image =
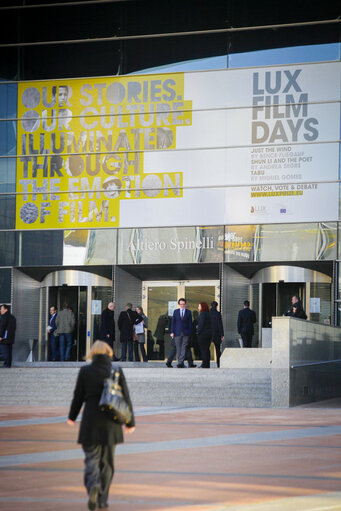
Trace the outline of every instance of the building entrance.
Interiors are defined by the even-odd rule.
[[[220,286],[219,281],[214,280],[200,281],[192,280],[190,281],[144,281],[142,285],[143,295],[143,307],[148,317],[148,328],[149,332],[147,349],[149,359],[165,360],[171,348],[170,327],[171,318],[174,311],[178,306],[177,302],[179,298],[185,298],[187,302],[188,307],[192,312],[192,316],[194,320],[197,316],[199,302],[207,302],[209,306],[214,299],[219,303],[220,293]],[[200,354],[194,342],[193,352],[194,358],[200,358]]]
[[[84,356],[88,353],[94,340],[98,339],[99,334],[101,313],[112,299],[112,285],[110,279],[93,274],[85,272],[73,270],[61,270],[52,273],[46,276],[42,284],[41,303],[41,328],[42,336],[46,336],[45,343],[40,343],[46,346],[45,350],[41,350],[41,359],[50,360],[50,344],[46,332],[46,327],[49,317],[49,310],[51,306],[56,306],[60,311],[65,303],[72,308],[76,321],[75,328],[73,334],[71,353],[71,361],[80,361],[84,360]]]
[[[260,270],[251,278],[251,289],[250,293],[251,301],[251,306],[255,311],[259,320],[256,325],[256,329],[254,339],[254,346],[267,346],[271,341],[272,316],[281,316],[290,308],[292,296],[299,296],[308,319],[312,321],[328,324],[332,324],[332,296],[331,277],[323,273],[305,268],[292,266],[272,266]]]
[[[262,327],[265,328],[271,327],[272,323],[272,316],[281,316],[286,312],[291,305],[292,296],[296,295],[301,299],[304,309],[305,309],[306,298],[305,293],[306,288],[305,283],[291,283],[280,282],[276,283],[263,283],[262,304],[262,309],[263,313],[262,322]]]
[[[57,287],[51,286],[49,289],[49,306],[55,305],[58,309],[58,311],[62,310],[64,304],[69,305],[75,315],[76,323],[72,338],[71,361],[79,361],[83,360],[86,353],[87,321],[87,286],[65,286]],[[50,360],[50,353],[48,353],[48,357]]]

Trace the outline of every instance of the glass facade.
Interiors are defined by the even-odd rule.
[[[291,64],[338,62],[341,59],[338,25],[318,27],[4,48],[0,64],[0,301],[11,302],[12,267],[40,282],[48,271],[83,270],[111,279],[117,265],[131,271],[122,287],[118,277],[112,286],[77,285],[78,334],[86,338],[78,345],[75,360],[85,355],[89,328],[96,339],[99,330],[99,314],[86,309],[91,301],[103,303],[112,299],[116,285],[120,296],[130,299],[144,278],[144,267],[170,266],[174,272],[197,265],[195,279],[209,271],[201,268],[213,268],[214,278],[219,275],[223,284],[223,268],[228,264],[249,280],[261,265],[307,263],[332,275],[332,264],[338,269],[341,254],[341,201],[338,179],[319,184],[325,206],[332,200],[328,194],[331,191],[339,201],[339,216],[308,217],[306,223],[282,205],[283,194],[275,208],[280,220],[275,220],[273,211],[253,206],[247,209],[238,198],[247,188],[241,185],[240,170],[246,159],[250,166],[250,194],[277,193],[274,182],[269,192],[261,188],[269,174],[260,165],[276,165],[275,155],[253,153],[261,145],[259,131],[266,130],[271,111],[272,145],[285,146],[287,132],[293,136],[293,148],[299,144],[298,129],[309,124],[303,141],[301,168],[292,156],[283,158],[282,165],[302,169],[310,158],[319,176],[313,174],[309,179],[322,181],[335,159],[340,170],[339,138],[326,136],[320,144],[313,141],[316,111],[324,122],[339,106],[336,100],[324,101],[323,92],[309,95],[296,82],[299,69],[292,71],[284,67]],[[230,2],[172,2],[163,20],[149,14],[142,2],[101,3],[101,9],[89,5],[53,8],[53,23],[40,23],[36,8],[4,11],[3,25],[22,27],[0,36],[1,40],[8,43],[121,36],[221,29],[221,20],[227,20],[224,28],[277,22],[276,16],[266,10],[266,21],[255,3],[246,13]],[[233,76],[238,70],[253,73],[254,92],[247,91],[249,100],[243,105],[238,94],[245,89],[246,81],[235,84],[231,93],[226,86],[228,101],[216,108],[214,94],[208,95],[208,103],[200,104],[204,92],[199,86],[193,98],[189,97],[183,82],[190,83],[203,70],[203,84],[212,71],[225,70]],[[341,299],[341,270],[339,274],[338,296],[331,298],[331,284],[318,282],[309,286],[316,312],[311,312],[311,319],[322,322],[334,322],[330,312],[331,299]],[[154,335],[160,317],[166,314],[165,306],[175,298],[173,287],[149,289],[150,327]],[[250,305],[270,310],[269,317],[259,318],[255,329],[254,346],[260,344],[259,333],[271,321],[274,287],[268,283],[269,294],[261,296],[258,285],[250,285]],[[17,208],[25,193],[17,192],[19,178],[27,179],[28,159],[32,158],[32,184],[47,203],[39,212],[32,199],[28,207]],[[79,102],[84,110],[71,110],[76,91],[68,83],[65,101],[67,107],[61,109],[54,81],[84,77]],[[63,150],[69,157],[63,170],[73,188],[62,191],[61,198],[53,199],[54,192],[46,189],[47,176],[59,179]],[[48,203],[58,202],[57,224],[38,231],[31,226],[32,215],[49,221]],[[215,291],[204,285],[187,290],[191,306],[204,298],[210,301]],[[119,224],[128,204],[143,197],[138,214]],[[319,8],[311,5],[308,13],[295,13],[295,21],[322,19]],[[38,102],[34,85],[19,95],[25,81],[46,80],[46,90],[42,89]],[[186,137],[193,120],[206,119],[216,123],[213,131],[201,120],[193,141]],[[253,133],[238,133],[240,122],[248,118],[258,123]],[[103,77],[121,77],[131,84],[107,85]],[[87,213],[79,206],[83,195],[94,199]],[[325,19],[336,19],[339,13],[325,5]],[[280,105],[276,89],[288,89],[284,105]],[[109,215],[109,205],[111,198],[121,198],[115,212]],[[256,77],[257,66],[262,66],[266,82],[262,86]],[[124,116],[119,106],[123,97],[131,98]],[[186,209],[178,215],[178,197],[186,198]],[[157,210],[161,200],[168,201],[163,219]],[[141,78],[141,74],[175,73],[169,76]],[[41,98],[41,117],[31,120]],[[83,128],[72,132],[69,122],[78,121]],[[191,216],[194,203],[202,214],[201,219]],[[101,208],[94,202],[102,192],[106,195]],[[44,132],[34,139],[38,119]],[[160,82],[179,79],[175,87],[167,82],[163,90]],[[47,139],[54,145],[54,155],[48,154]],[[192,181],[184,175],[188,168],[194,169]],[[33,182],[40,171],[46,182]],[[96,181],[99,167],[106,179]],[[78,23],[66,23],[66,19],[77,19]],[[106,217],[107,229],[99,222]],[[20,112],[20,101],[27,111]],[[42,8],[43,18],[50,12]],[[69,201],[63,210],[59,204]],[[319,211],[317,202],[311,210]]]

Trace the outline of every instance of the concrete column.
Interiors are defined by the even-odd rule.
[[[273,317],[272,320],[272,407],[290,407],[290,317]]]

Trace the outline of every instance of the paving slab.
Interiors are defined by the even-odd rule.
[[[224,510],[247,511],[341,511],[341,419],[339,409],[331,405],[327,407],[302,407],[291,409],[140,407],[136,409],[137,421],[136,432],[126,438],[126,443],[118,447],[115,459],[116,471],[110,494],[110,509],[128,511],[213,511]],[[76,442],[78,426],[70,429],[65,423],[68,407],[13,407],[0,407],[0,511],[25,510],[51,511],[87,509],[87,500],[83,484],[83,454]]]

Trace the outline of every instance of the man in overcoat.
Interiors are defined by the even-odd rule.
[[[2,304],[0,310],[1,314],[0,329],[0,348],[1,354],[4,359],[4,367],[10,368],[12,364],[12,347],[15,341],[16,321],[15,317],[10,313],[10,309],[9,305]]]
[[[118,327],[120,331],[120,340],[122,344],[122,350],[121,361],[126,361],[126,353],[128,347],[128,361],[133,361],[133,326],[143,321],[142,316],[132,309],[132,303],[127,303],[125,307],[125,311],[121,311],[118,321]]]
[[[103,310],[101,315],[100,334],[100,339],[106,342],[113,348],[115,339],[115,322],[114,315],[115,303],[113,302],[108,303],[107,308]]]
[[[244,347],[251,348],[252,346],[252,337],[254,333],[254,323],[256,323],[256,315],[254,311],[250,309],[250,304],[248,300],[244,300],[243,309],[239,311],[238,318],[238,323],[237,325],[238,329],[238,333],[241,335]]]
[[[224,331],[221,313],[217,310],[218,304],[216,301],[212,301],[211,304],[210,317],[211,321],[212,339],[213,344],[214,342],[216,352],[217,366],[219,369],[220,365],[221,343],[224,339]]]

